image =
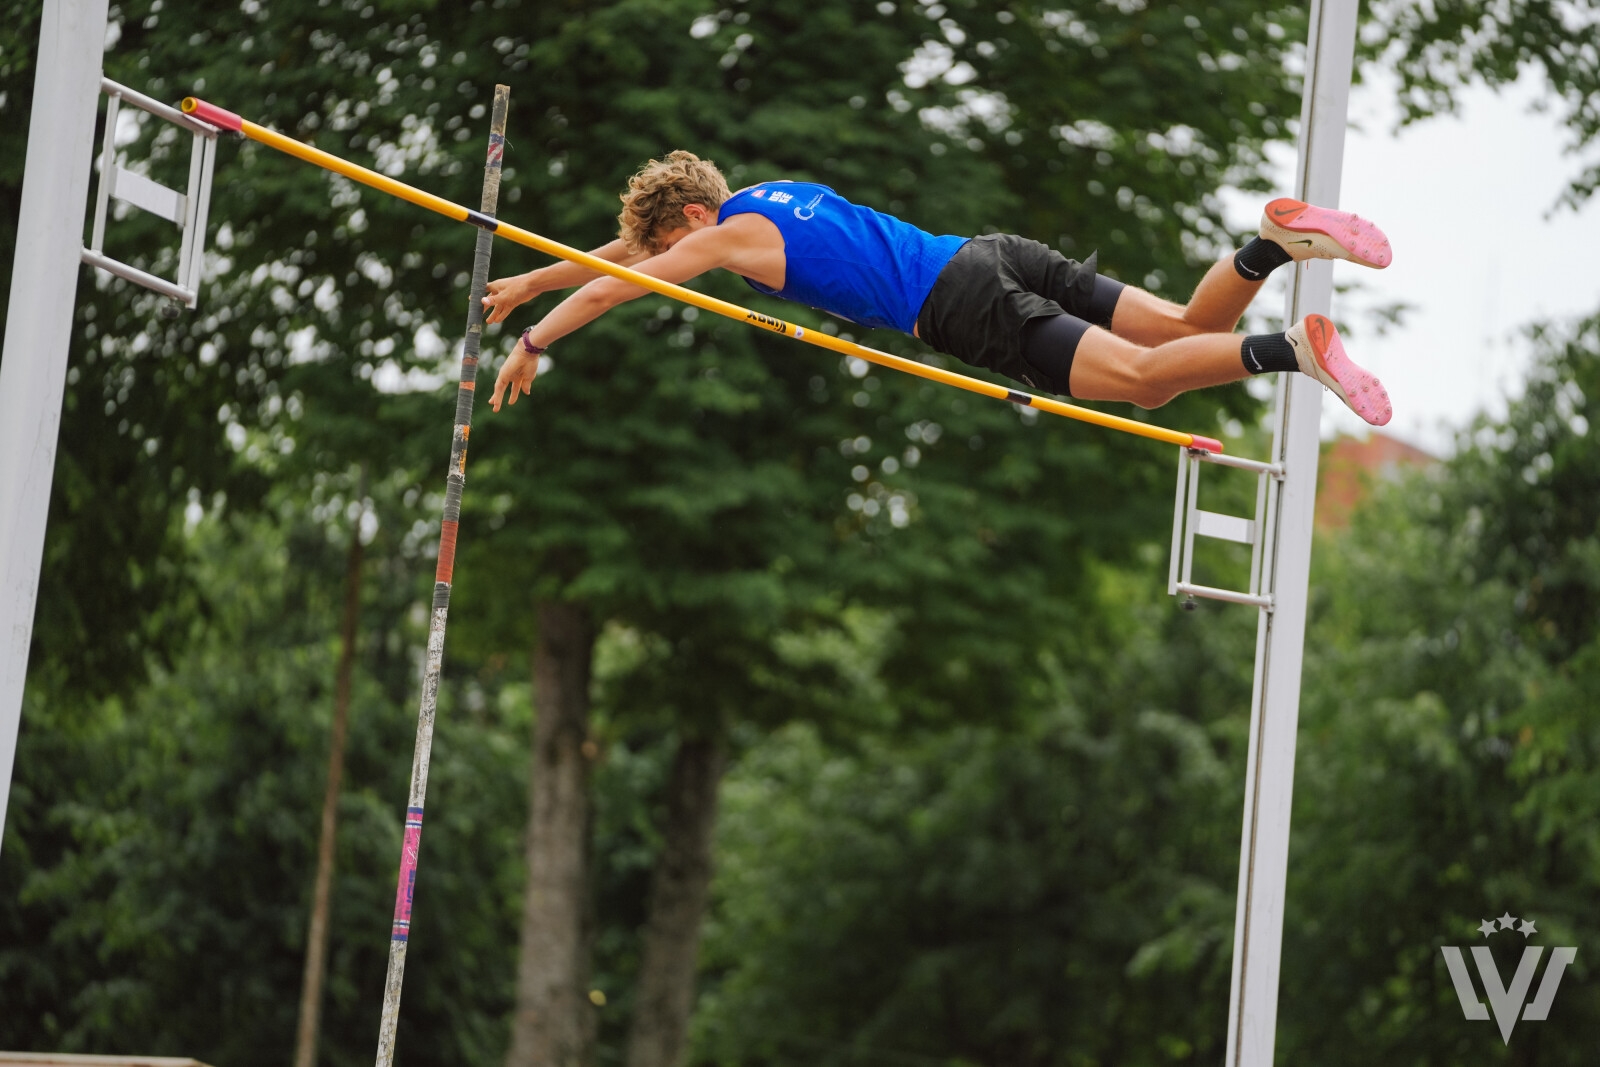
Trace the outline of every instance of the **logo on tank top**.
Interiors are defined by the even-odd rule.
[[[816,207],[821,201],[825,194],[819,192],[811,201],[803,206],[796,207],[793,212],[796,218],[802,221],[808,220],[814,216]],[[793,198],[786,195],[786,201]],[[773,194],[775,199],[778,194]]]

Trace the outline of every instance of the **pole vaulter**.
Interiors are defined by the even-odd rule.
[[[1182,447],[1221,454],[1223,443],[1212,438],[1160,427],[1020,391],[874,349],[739,306],[633,270],[471,210],[268,129],[213,104],[189,96],[180,105],[184,113],[360,183],[452,219],[471,224],[517,243],[702,309],[806,343],[966,391],[1106,428]]]

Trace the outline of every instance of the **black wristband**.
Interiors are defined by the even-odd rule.
[[[523,331],[521,338],[521,346],[524,351],[531,355],[539,355],[544,353],[547,349],[544,347],[534,345],[529,342],[528,336],[535,327],[529,327]]]

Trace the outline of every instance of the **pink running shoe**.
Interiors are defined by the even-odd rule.
[[[1282,198],[1271,201],[1264,210],[1260,230],[1261,237],[1277,243],[1297,262],[1313,258],[1345,260],[1380,270],[1392,263],[1392,250],[1384,233],[1374,224],[1355,215],[1337,210],[1317,207],[1294,199]]]
[[[1379,426],[1387,424],[1392,416],[1392,407],[1388,394],[1377,377],[1357,365],[1348,357],[1334,324],[1323,315],[1311,314],[1284,334],[1294,349],[1300,371],[1330,388],[1350,408],[1370,425]]]

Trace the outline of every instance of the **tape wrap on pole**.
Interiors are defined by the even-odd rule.
[[[1170,444],[1221,453],[1222,444],[1211,438],[1173,430],[1027,393],[874,349],[792,323],[670,283],[471,210],[238,117],[214,105],[190,96],[181,103],[183,112],[201,118],[214,114],[249,139],[436,213],[489,230],[497,236],[730,319],[835,352],[960,389],[1079,421]]]

